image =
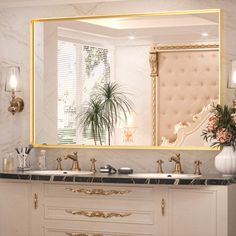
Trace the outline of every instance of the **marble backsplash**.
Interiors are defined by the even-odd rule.
[[[233,91],[226,88],[229,64],[231,60],[236,58],[236,49],[235,45],[236,31],[236,16],[234,11],[236,4],[234,0],[221,1],[217,0],[201,0],[197,1],[193,0],[130,0],[128,1],[110,2],[104,3],[72,4],[56,6],[13,8],[0,8],[0,67],[11,65],[19,65],[21,68],[21,76],[23,80],[22,92],[17,93],[25,100],[25,108],[23,112],[12,116],[7,110],[9,99],[9,95],[4,90],[4,80],[0,76],[0,134],[0,152],[1,158],[5,156],[7,152],[12,151],[18,145],[25,145],[29,143],[29,121],[30,89],[29,85],[30,77],[30,20],[36,18],[87,15],[112,14],[120,13],[165,11],[216,8],[221,8],[224,14],[223,21],[223,87],[224,101],[230,103],[233,95]],[[217,153],[216,151],[208,151],[190,150],[186,151],[172,150],[123,150],[119,149],[115,150],[107,149],[78,149],[80,165],[84,170],[89,169],[89,161],[91,157],[96,157],[98,167],[108,163],[118,168],[122,166],[129,166],[138,172],[152,172],[156,170],[156,160],[163,159],[165,162],[163,167],[166,172],[170,172],[173,168],[173,163],[168,163],[168,158],[176,153],[181,153],[183,161],[183,167],[186,173],[192,173],[194,168],[193,161],[199,159],[203,162],[202,167],[202,173],[216,173],[214,166],[214,158]],[[49,168],[55,168],[55,159],[60,156],[64,157],[68,153],[76,150],[69,149],[47,149],[47,163]],[[30,156],[35,167],[39,150],[35,149]],[[69,169],[71,164],[69,160],[64,160],[63,165],[65,169]],[[0,167],[2,162],[0,159]]]

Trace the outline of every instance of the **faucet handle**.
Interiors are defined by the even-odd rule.
[[[95,174],[97,172],[95,164],[97,160],[95,158],[91,158],[90,160],[91,162],[91,166],[90,171],[94,173],[92,174]]]
[[[200,160],[197,160],[194,162],[195,166],[195,170],[194,174],[197,175],[201,175],[200,166],[202,163]]]
[[[162,160],[157,160],[156,164],[157,162],[157,173],[163,173],[162,164],[165,162]]]
[[[59,157],[56,159],[57,163],[56,170],[62,170],[61,161],[62,163],[62,159],[63,158]]]

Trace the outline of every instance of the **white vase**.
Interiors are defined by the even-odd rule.
[[[231,176],[236,175],[236,150],[235,152],[232,146],[224,146],[222,150],[215,158],[215,166],[217,170],[223,174],[223,176]]]

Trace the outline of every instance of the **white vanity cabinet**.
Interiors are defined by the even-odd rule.
[[[8,182],[4,181],[4,182],[0,181],[0,236],[31,236],[30,231],[30,210],[31,206],[30,195],[31,190],[30,189],[30,184],[26,183],[21,183],[17,182],[17,183]]]
[[[168,236],[213,236],[231,236],[236,235],[236,230],[233,234],[228,233],[227,212],[232,210],[228,209],[227,188],[231,187],[211,187],[213,186],[201,187],[196,186],[194,187],[180,187],[169,187],[168,192]]]
[[[32,183],[12,182],[0,182],[0,236],[113,236],[224,236],[236,236],[236,184],[225,186],[208,186],[152,185],[90,184],[83,184],[79,183],[73,184],[63,182],[57,184],[53,183],[31,182]]]
[[[235,223],[236,211],[235,201],[236,193],[236,185],[224,186],[188,186],[164,185],[146,186],[110,185],[93,184],[89,185],[77,184],[63,184],[40,184],[33,189],[39,196],[39,202],[38,209],[34,211],[32,219],[34,231],[33,236],[143,236],[236,236],[236,221]]]
[[[161,188],[159,189],[147,187],[116,186],[98,185],[83,185],[53,184],[45,184],[34,189],[39,195],[39,207],[34,213],[35,217],[33,229],[37,228],[37,233],[33,236],[63,236],[67,235],[72,236],[111,236],[115,235],[126,236],[153,236],[162,235],[156,220],[161,217],[161,200],[165,197]],[[37,218],[40,214],[41,218]],[[39,212],[37,217],[37,212]]]

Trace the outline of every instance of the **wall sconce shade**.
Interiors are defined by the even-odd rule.
[[[14,67],[7,67],[6,70],[6,76],[5,87],[5,91],[10,92],[13,90],[16,92],[20,92],[21,91],[21,87],[20,72],[20,68],[16,66],[12,66]]]
[[[11,95],[10,106],[8,107],[8,111],[12,113],[13,115],[17,112],[21,112],[23,110],[24,106],[24,103],[22,98],[16,97],[15,92],[20,91],[21,91],[20,74],[20,68],[15,66],[11,67],[6,68],[5,75],[6,75],[5,86],[5,91],[7,92],[11,92]]]

